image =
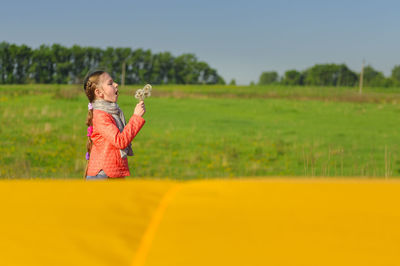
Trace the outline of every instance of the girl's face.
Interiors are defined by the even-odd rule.
[[[99,89],[96,89],[96,95],[97,97],[110,102],[116,103],[118,99],[118,83],[114,82],[110,75],[107,73],[103,73],[100,77],[99,83],[100,83]]]

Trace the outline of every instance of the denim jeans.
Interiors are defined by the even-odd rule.
[[[108,179],[108,177],[104,171],[103,170],[99,170],[101,171],[95,176],[86,176],[86,180],[97,180]]]

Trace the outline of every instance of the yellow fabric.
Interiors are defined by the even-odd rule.
[[[171,182],[110,180],[102,181],[0,181],[1,214],[0,227],[0,265],[5,266],[77,266],[130,265],[146,228],[163,195],[174,184]]]
[[[2,204],[0,234],[0,251],[1,265],[125,265],[129,266],[172,265],[336,265],[399,265],[400,257],[400,181],[317,179],[240,179],[236,180],[210,180],[183,182],[152,180],[82,181],[0,181],[0,198]]]

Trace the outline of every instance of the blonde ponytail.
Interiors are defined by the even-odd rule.
[[[87,96],[89,101],[88,108],[88,113],[86,121],[86,125],[88,126],[88,132],[87,137],[88,137],[86,146],[87,148],[86,159],[87,161],[84,176],[85,180],[86,179],[88,168],[90,156],[91,151],[93,143],[91,137],[93,130],[93,109],[91,105],[91,104],[95,99],[95,90],[97,87],[99,83],[99,79],[102,74],[106,72],[104,71],[96,71],[86,75],[88,76],[84,79],[84,83],[83,85],[86,95]]]

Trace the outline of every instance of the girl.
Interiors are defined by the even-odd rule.
[[[145,121],[142,117],[145,112],[145,106],[142,100],[136,106],[133,114],[128,123],[126,123],[124,115],[117,103],[118,97],[118,85],[106,71],[96,71],[89,74],[84,81],[84,90],[89,100],[87,124],[88,126],[88,137],[86,158],[88,161],[85,173],[86,180],[93,179],[122,178],[130,175],[127,157],[133,155],[131,144],[133,139],[144,125]]]

